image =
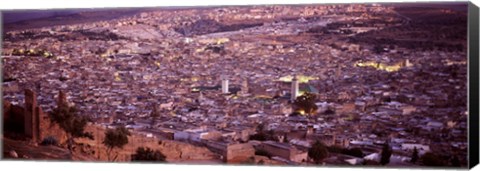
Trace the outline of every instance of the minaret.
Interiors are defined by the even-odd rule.
[[[299,94],[299,83],[297,78],[297,74],[296,76],[295,74],[292,80],[291,91],[291,101],[294,101]]]
[[[242,86],[241,91],[243,95],[248,94],[248,80],[246,79],[244,79],[242,83]]]
[[[226,76],[221,76],[221,83],[222,93],[224,94],[228,94],[229,92],[229,81]]]

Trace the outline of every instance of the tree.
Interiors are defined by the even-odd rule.
[[[150,115],[152,120],[151,123],[152,128],[155,124],[156,122],[156,119],[160,116],[159,112],[157,108],[157,107],[156,103],[153,107],[153,109]]]
[[[415,147],[412,154],[411,161],[412,163],[416,163],[417,159],[418,161],[419,156],[418,155],[418,151],[416,147]]]
[[[284,143],[289,143],[289,139],[288,138],[287,133],[284,133],[283,140]]]
[[[131,161],[153,161],[164,162],[166,158],[167,157],[158,150],[155,150],[155,151],[147,147],[146,148],[142,147],[138,147],[140,148],[137,148],[136,153],[131,156]]]
[[[325,145],[319,141],[317,140],[308,151],[308,157],[312,159],[317,164],[318,164],[324,159],[327,157],[328,157],[328,151]]]
[[[275,136],[275,132],[272,130],[270,130],[266,131],[264,127],[266,126],[262,123],[261,123],[257,125],[256,129],[257,133],[250,136],[249,139],[252,140],[265,141],[267,140],[278,141],[276,137]]]
[[[257,125],[256,130],[258,132],[263,132],[264,130],[264,125],[265,124],[261,123]]]
[[[315,103],[317,98],[315,94],[309,93],[307,92],[302,95],[296,98],[296,99],[294,102],[294,106],[296,106],[297,110],[301,110],[305,112],[307,114],[314,114],[317,110],[318,108],[316,104]]]
[[[102,142],[107,148],[107,156],[109,161],[115,161],[118,156],[118,152],[117,151],[115,155],[112,159],[111,155],[112,151],[116,148],[122,149],[124,145],[128,144],[128,138],[131,134],[130,133],[125,127],[121,126],[114,129],[108,129],[105,133],[105,138],[103,142]]]
[[[383,165],[385,165],[389,163],[390,162],[390,158],[392,153],[392,150],[388,143],[387,143],[385,144],[384,144],[381,154],[381,158],[380,163]]]
[[[83,137],[86,138],[93,140],[93,134],[90,132],[85,132],[85,127],[88,121],[88,118],[77,114],[77,109],[74,107],[70,107],[66,104],[59,104],[59,106],[52,111],[49,116],[51,121],[58,124],[60,128],[64,130],[66,132],[67,136],[68,147],[69,151],[72,151],[72,147],[75,142],[74,139]]]

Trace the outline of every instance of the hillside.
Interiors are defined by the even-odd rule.
[[[3,148],[3,157],[10,160],[32,160],[30,159],[39,160],[49,160],[82,161],[96,161],[93,157],[85,155],[75,153],[71,154],[67,149],[55,146],[43,146],[39,145],[31,144],[25,141],[14,140],[7,138],[2,138]],[[18,156],[18,158],[13,157],[8,154],[12,150],[16,152]]]

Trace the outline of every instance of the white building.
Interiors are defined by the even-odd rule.
[[[299,82],[296,75],[295,75],[293,79],[292,78],[291,96],[291,100],[294,101],[299,95]]]
[[[224,94],[228,94],[229,92],[229,81],[226,77],[222,77],[221,86],[223,95]]]

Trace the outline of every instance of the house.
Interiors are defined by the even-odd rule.
[[[256,148],[261,149],[267,152],[273,156],[281,157],[282,158],[296,162],[302,162],[307,161],[307,152],[301,151],[297,149],[293,146],[289,144],[285,143],[281,143],[272,141],[265,141]]]

